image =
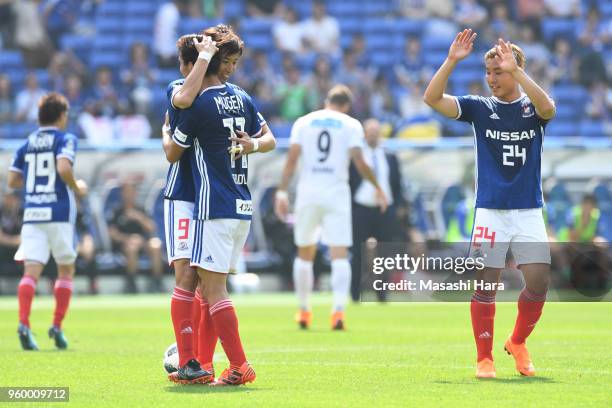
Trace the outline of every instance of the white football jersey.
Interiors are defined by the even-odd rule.
[[[316,111],[299,118],[293,125],[290,138],[290,144],[297,144],[301,146],[301,169],[298,182],[298,195],[316,191],[326,191],[348,187],[348,172],[350,161],[350,149],[356,147],[363,148],[364,136],[363,127],[359,121],[341,112],[325,109]]]

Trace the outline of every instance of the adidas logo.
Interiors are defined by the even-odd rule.
[[[488,338],[492,338],[491,334],[487,331],[484,332],[479,335],[479,338],[484,339]]]
[[[193,331],[191,327],[189,326],[187,327],[183,329],[182,329],[180,333],[182,334],[186,334],[193,333]]]
[[[210,263],[214,263],[214,261],[211,255],[207,256],[204,260],[204,262]]]
[[[500,119],[498,115],[495,112],[493,113],[489,116],[491,119]]]

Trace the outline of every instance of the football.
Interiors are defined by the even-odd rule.
[[[163,366],[166,372],[169,374],[178,370],[179,358],[178,350],[176,342],[167,347],[164,353],[163,360]]]

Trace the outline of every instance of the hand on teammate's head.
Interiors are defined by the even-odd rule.
[[[216,45],[215,41],[213,41],[211,37],[203,34],[201,41],[197,38],[201,36],[194,36],[193,40],[194,46],[198,52],[198,53],[203,52],[207,52],[214,55],[218,51],[218,47]]]

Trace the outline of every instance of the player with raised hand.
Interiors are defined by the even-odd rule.
[[[330,247],[332,263],[331,280],[333,295],[331,322],[332,329],[341,330],[345,328],[345,307],[351,283],[351,268],[348,258],[348,249],[352,244],[351,194],[348,179],[349,164],[351,159],[363,177],[375,186],[376,197],[382,212],[386,210],[387,200],[372,170],[365,161],[362,154],[364,131],[360,122],[348,115],[352,105],[352,94],[349,88],[343,85],[336,85],[328,93],[324,109],[315,111],[300,118],[294,123],[290,138],[290,146],[281,180],[275,196],[275,212],[282,221],[287,217],[289,203],[287,190],[300,158],[303,162],[297,188],[295,211],[296,215],[294,238],[299,253],[294,261],[293,272],[294,283],[300,306],[296,319],[301,328],[309,328],[312,318],[309,299],[313,288],[313,267],[319,228],[322,232],[321,241]]]
[[[198,274],[202,282],[203,296],[210,306],[210,317],[231,365],[217,378],[216,385],[239,385],[254,381],[255,373],[245,356],[238,330],[238,320],[232,303],[227,292],[227,274],[234,270],[249,231],[252,208],[251,196],[247,185],[248,171],[248,155],[255,152],[266,152],[275,149],[274,136],[246,92],[227,81],[234,72],[243,50],[243,43],[230,27],[219,25],[206,30],[202,33],[213,38],[219,51],[212,57],[197,96],[190,108],[181,112],[180,119],[172,136],[172,144],[166,153],[169,160],[175,162],[186,154],[190,157],[196,196],[194,211],[194,236],[191,266],[197,267]]]
[[[82,197],[87,194],[87,184],[82,180],[75,180],[73,166],[76,157],[77,139],[75,135],[64,132],[68,121],[69,106],[65,97],[57,93],[50,93],[40,98],[38,114],[40,128],[28,136],[28,140],[17,150],[8,173],[8,184],[10,188],[24,188],[24,215],[21,236],[21,244],[15,256],[15,260],[25,262],[24,274],[17,289],[19,304],[19,322],[18,333],[22,348],[26,350],[39,350],[31,330],[29,317],[36,286],[44,267],[52,254],[57,264],[58,276],[54,288],[55,305],[54,318],[47,335],[54,340],[57,349],[67,349],[68,343],[61,326],[69,305],[73,287],[76,253],[75,241],[76,204],[75,196]]]
[[[473,255],[479,252],[485,255],[484,270],[477,272],[475,279],[493,283],[499,282],[501,270],[505,265],[507,250],[511,250],[525,278],[525,287],[518,298],[518,315],[513,332],[504,345],[505,350],[514,357],[517,370],[524,376],[535,376],[535,370],[525,344],[541,315],[548,288],[550,269],[550,250],[541,208],[543,204],[541,181],[541,156],[545,125],[555,116],[555,103],[525,72],[525,56],[518,46],[502,39],[484,55],[487,83],[492,93],[490,97],[472,95],[455,97],[444,93],[450,75],[457,64],[471,53],[476,34],[467,28],[458,34],[450,47],[447,58],[435,74],[425,92],[424,99],[426,103],[447,117],[471,123],[474,130],[476,149],[476,207],[471,249]],[[477,290],[472,297],[471,306],[472,327],[477,349],[477,378],[496,377],[492,353],[496,290]]]
[[[171,373],[168,379],[183,383],[208,383],[214,380],[212,361],[217,338],[208,315],[208,305],[201,298],[197,289],[199,279],[197,273],[190,265],[193,237],[192,223],[195,195],[189,154],[185,154],[179,161],[171,163],[167,176],[166,186],[164,190],[164,212],[166,245],[168,262],[174,267],[176,285],[171,300],[171,314],[179,356],[179,364],[182,373]],[[162,131],[164,152],[168,152],[172,143],[171,136],[179,120],[181,109],[188,108],[196,96],[209,63],[217,50],[216,45],[210,37],[192,34],[183,36],[177,41],[179,69],[184,78],[171,82],[167,87],[168,108],[165,125]],[[200,350],[199,343],[205,343]],[[202,323],[203,330],[198,330]]]

